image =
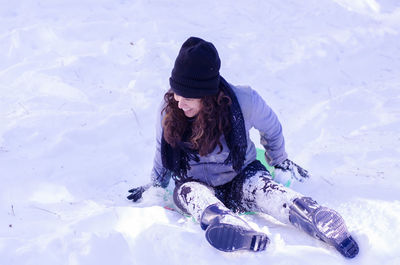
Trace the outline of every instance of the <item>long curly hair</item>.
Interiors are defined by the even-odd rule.
[[[188,139],[182,139],[190,124],[188,119],[182,110],[178,108],[178,103],[174,98],[174,94],[171,89],[163,96],[166,104],[162,111],[165,115],[162,122],[164,133],[164,140],[173,147],[175,147],[181,142],[185,141],[192,150],[197,150],[200,156],[204,156],[212,152],[217,146],[220,148],[219,153],[224,149],[220,141],[222,134],[229,133],[231,129],[230,114],[230,106],[232,103],[232,99],[221,91],[217,94],[213,96],[206,96],[201,99],[201,107],[199,112],[194,119],[192,123],[191,134]]]

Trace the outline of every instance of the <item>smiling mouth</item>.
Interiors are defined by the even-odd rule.
[[[190,117],[194,116],[192,112],[193,110],[194,109],[190,109],[186,110],[182,109],[184,113],[184,114],[186,117]]]

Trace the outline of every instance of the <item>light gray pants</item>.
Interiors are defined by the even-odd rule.
[[[304,196],[292,190],[273,181],[268,171],[251,171],[251,174],[244,173],[242,176],[238,175],[232,182],[220,187],[211,187],[199,182],[191,181],[182,183],[177,185],[174,192],[174,200],[176,205],[184,212],[191,215],[199,221],[204,210],[210,205],[217,203],[223,204],[233,211],[254,211],[268,214],[280,221],[284,223],[289,223],[289,208],[295,199]]]

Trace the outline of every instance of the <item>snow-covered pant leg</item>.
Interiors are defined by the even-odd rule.
[[[254,211],[266,213],[272,216],[283,223],[290,223],[289,218],[290,207],[295,199],[303,197],[303,195],[272,180],[270,173],[266,171],[258,171],[252,176],[250,176],[244,180],[242,188],[243,195],[242,196],[242,203],[243,207],[250,211]]]
[[[215,192],[213,188],[201,183],[194,181],[190,181],[182,184],[177,185],[175,188],[173,198],[176,206],[184,212],[194,217],[199,222],[202,214],[207,207],[213,204],[222,204],[222,202],[215,196]]]
[[[273,181],[269,173],[261,169],[254,173],[254,169],[245,175],[242,187],[242,207],[253,211],[257,211],[269,214],[284,223],[290,223],[312,236],[321,240],[333,246],[344,256],[348,258],[353,258],[359,253],[359,247],[348,231],[344,221],[340,214],[329,208],[320,205],[310,197],[306,197],[301,194]]]
[[[199,222],[201,227],[205,232],[206,239],[211,245],[219,250],[228,252],[240,250],[261,251],[265,249],[269,241],[268,237],[265,233],[258,232],[249,226],[245,220],[238,216],[229,209],[216,197],[214,189],[204,184],[194,181],[190,181],[182,184],[178,184],[174,191],[174,200],[176,205],[183,211],[193,216]]]

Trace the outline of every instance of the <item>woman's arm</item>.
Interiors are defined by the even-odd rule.
[[[268,163],[272,166],[274,166],[282,162],[287,158],[287,154],[285,150],[285,142],[280,121],[279,121],[277,116],[271,108],[267,104],[259,94],[254,90],[252,90],[252,112],[251,116],[252,122],[253,127],[257,129],[260,133],[260,142],[264,147],[266,151],[265,155]]]
[[[304,169],[289,159],[285,150],[285,143],[282,131],[282,127],[277,117],[277,116],[256,91],[252,90],[253,107],[252,118],[254,127],[259,130],[261,139],[260,141],[266,150],[265,155],[268,164],[275,167],[275,180],[281,179],[283,180],[289,179],[301,182],[310,177],[308,171]]]

